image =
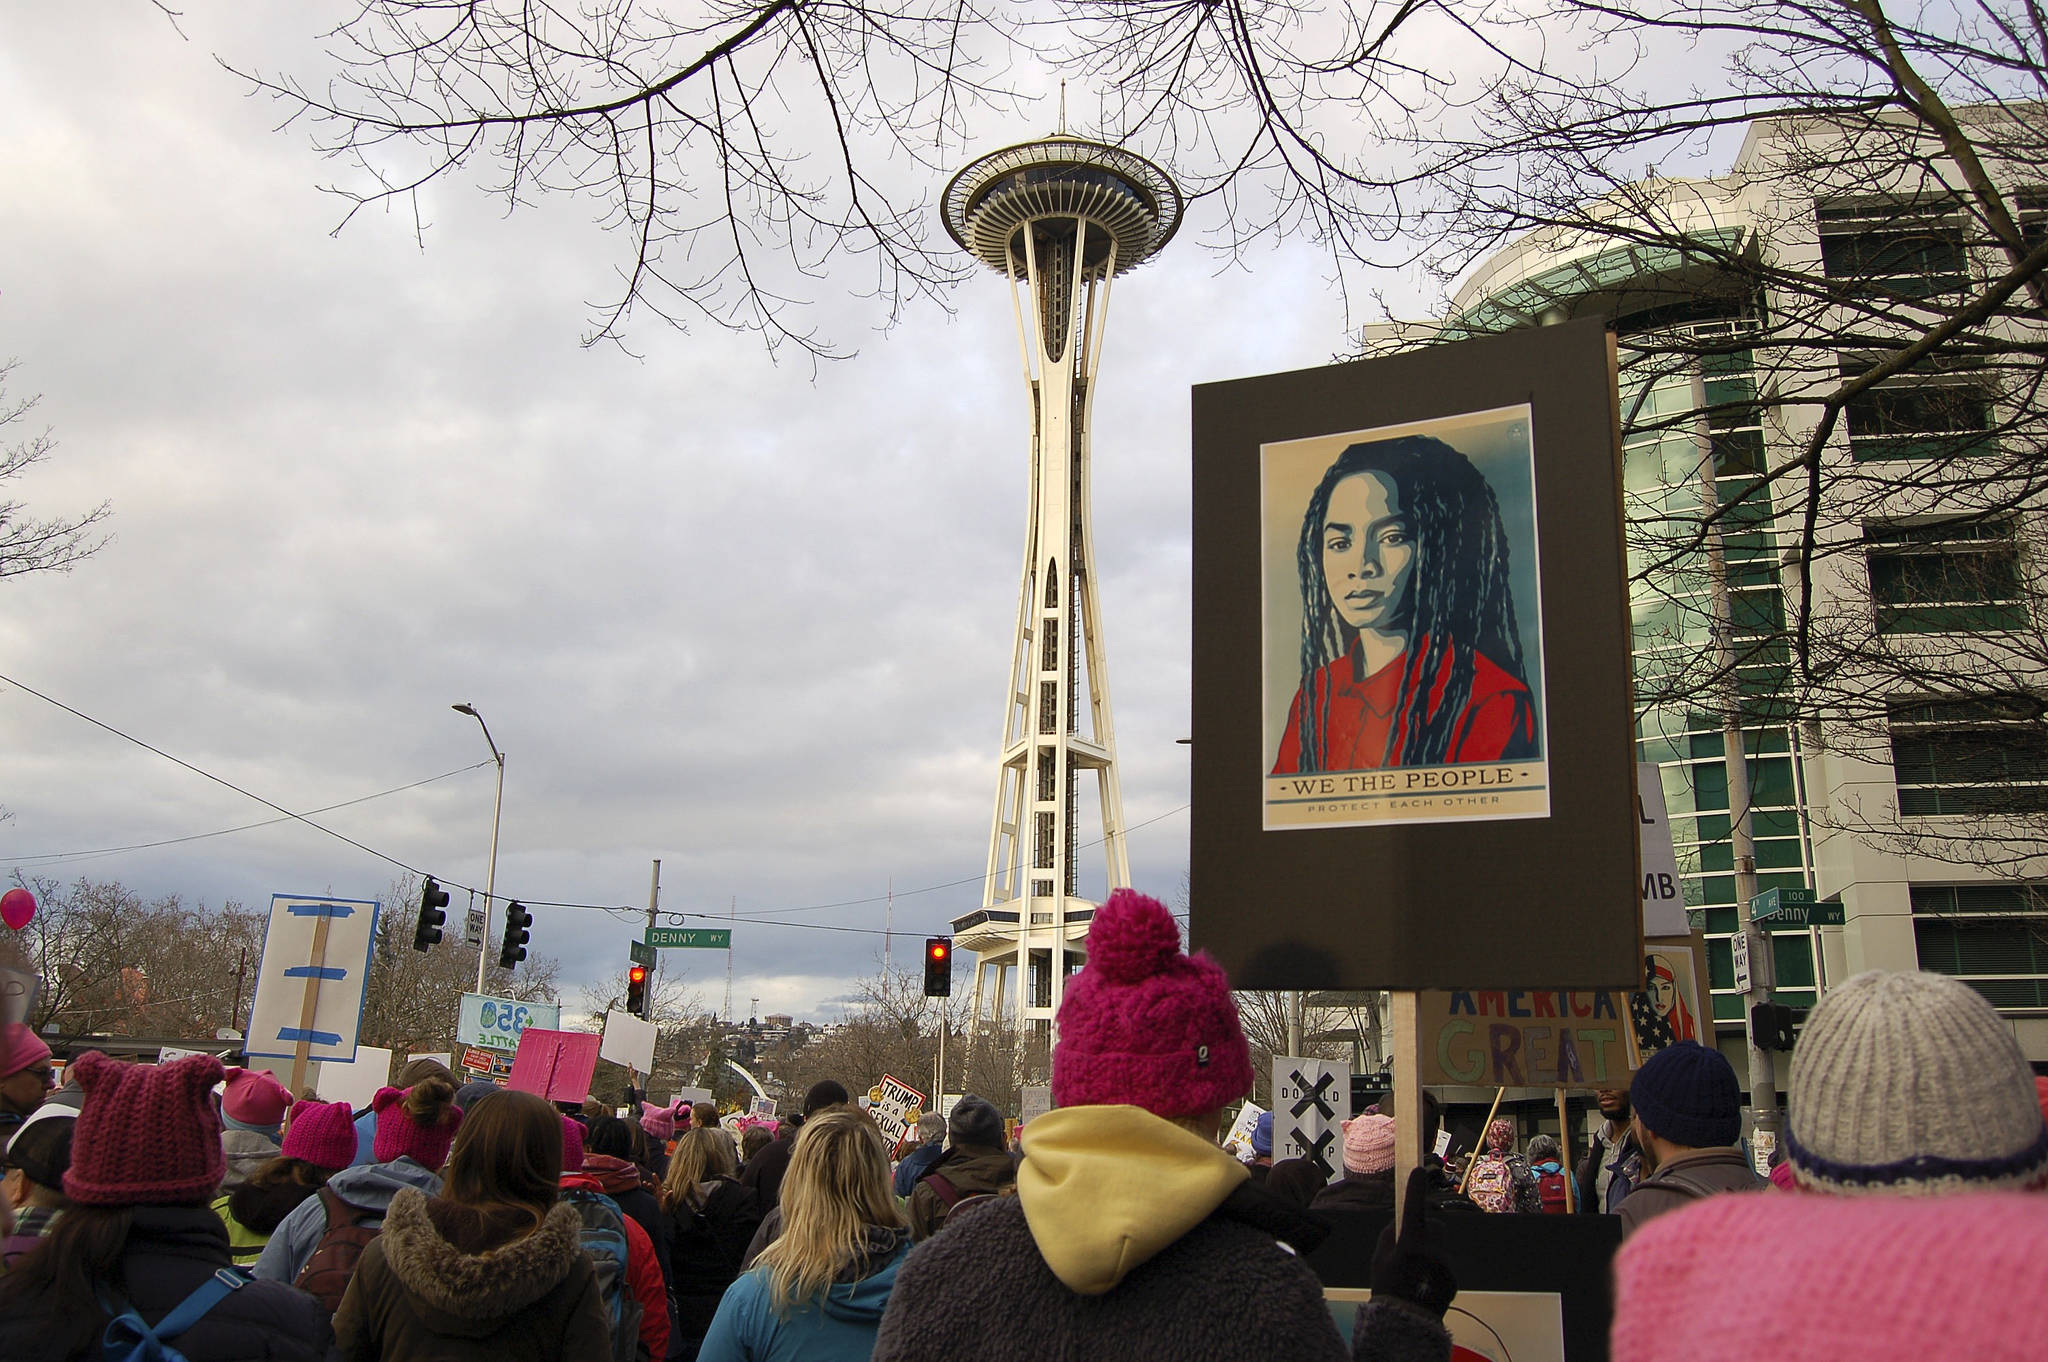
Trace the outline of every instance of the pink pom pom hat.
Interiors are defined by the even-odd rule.
[[[1055,1105],[1135,1105],[1169,1119],[1218,1111],[1245,1096],[1254,1086],[1250,1052],[1224,970],[1204,953],[1183,954],[1177,922],[1160,901],[1129,889],[1117,889],[1094,916],[1087,942],[1088,964],[1068,983],[1059,1016],[1060,1039],[1053,1057],[1052,1094]]]

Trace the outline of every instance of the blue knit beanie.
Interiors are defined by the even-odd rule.
[[[1674,1044],[1650,1056],[1632,1078],[1629,1093],[1632,1110],[1650,1132],[1676,1145],[1691,1148],[1731,1147],[1740,1139],[1740,1087],[1731,1064],[1720,1052],[1690,1041]]]
[[[1257,1118],[1251,1137],[1251,1145],[1256,1157],[1270,1157],[1272,1150],[1272,1138],[1273,1118],[1271,1112],[1262,1112]]]

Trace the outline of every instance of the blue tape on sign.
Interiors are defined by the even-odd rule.
[[[297,1028],[280,1028],[278,1035],[280,1041],[295,1043],[302,1041],[312,1044],[327,1045],[338,1045],[341,1039],[339,1034],[335,1033]]]
[[[286,911],[291,915],[297,916],[330,917],[344,917],[352,916],[355,910],[351,905],[337,903],[288,904]]]
[[[347,978],[347,970],[341,967],[327,966],[299,966],[286,969],[283,976],[287,978],[313,978],[331,980],[339,980]]]

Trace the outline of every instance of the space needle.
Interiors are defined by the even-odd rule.
[[[975,954],[974,1026],[1015,1024],[1020,1050],[1034,1036],[1050,1037],[1068,973],[1079,966],[1096,902],[1077,896],[1083,773],[1092,775],[1108,889],[1128,884],[1129,875],[1093,544],[1090,503],[1090,422],[1111,281],[1152,257],[1172,238],[1182,219],[1183,197],[1165,171],[1132,152],[1087,139],[1058,135],[989,153],[957,172],[944,191],[940,207],[951,238],[1009,282],[1031,412],[1027,524],[1013,652],[1004,699],[1004,729],[982,907],[953,920],[956,945]]]

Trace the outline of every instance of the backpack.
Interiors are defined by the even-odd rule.
[[[381,1233],[381,1217],[378,1211],[346,1202],[325,1185],[317,1193],[326,1215],[326,1228],[314,1251],[291,1284],[315,1296],[330,1315],[336,1311],[365,1248]],[[377,1217],[380,1225],[373,1227],[364,1222]]]
[[[629,1243],[623,1213],[612,1198],[594,1190],[574,1187],[562,1190],[561,1199],[575,1208],[582,1222],[579,1241],[595,1267],[599,1287],[611,1321],[611,1355],[615,1362],[633,1362],[637,1354],[643,1308],[629,1286]]]
[[[1542,1212],[1548,1214],[1564,1214],[1569,1210],[1565,1175],[1560,1171],[1539,1173],[1537,1177],[1538,1194]]]
[[[932,1218],[930,1231],[934,1234],[944,1228],[950,1216],[958,1207],[995,1199],[996,1194],[987,1192],[964,1194],[940,1172],[929,1172],[920,1180],[922,1184],[930,1186],[939,1201],[939,1208]]]
[[[102,1336],[102,1352],[109,1362],[188,1362],[184,1354],[166,1344],[166,1340],[179,1336],[194,1325],[218,1303],[247,1283],[248,1279],[230,1267],[217,1270],[152,1328],[132,1306],[102,1297],[102,1304],[112,1316]]]
[[[1483,1156],[1476,1159],[1466,1189],[1467,1196],[1483,1210],[1497,1214],[1514,1211],[1512,1171],[1504,1158]]]

